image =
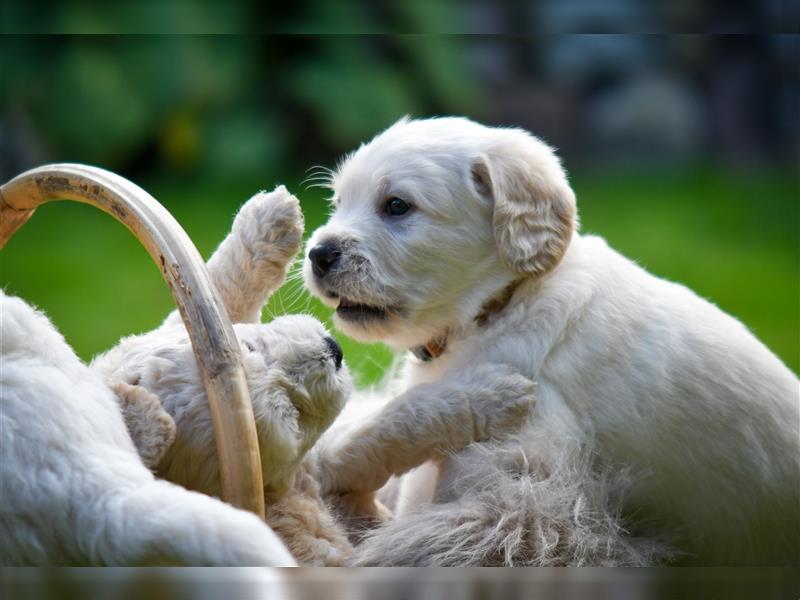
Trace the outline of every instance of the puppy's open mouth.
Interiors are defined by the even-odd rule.
[[[387,308],[353,302],[344,298],[340,298],[340,302],[336,310],[336,314],[343,319],[348,321],[359,322],[381,320],[387,318]]]

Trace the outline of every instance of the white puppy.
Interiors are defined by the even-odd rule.
[[[478,367],[488,363],[510,366],[538,382],[536,411],[510,439],[476,445],[410,473],[401,481],[395,522],[374,532],[360,548],[363,562],[390,564],[527,564],[642,563],[665,558],[647,543],[639,544],[620,527],[645,540],[668,541],[680,562],[706,565],[797,564],[800,527],[800,419],[797,377],[740,323],[680,285],[654,277],[607,246],[600,237],[578,235],[575,197],[552,149],[523,130],[486,127],[462,118],[401,121],[349,156],[332,177],[334,213],[311,238],[305,272],[307,287],[336,311],[335,324],[357,340],[380,341],[409,351],[400,382],[412,394],[421,384],[463,386],[465,400],[479,378],[493,374]],[[328,431],[317,453],[324,489],[337,492],[370,492],[382,485],[391,471],[399,475],[415,463],[404,459],[418,437],[427,440],[425,419],[396,420],[389,414],[357,415]],[[387,430],[404,445],[381,444]],[[433,409],[420,403],[420,415]]]
[[[121,565],[144,564],[224,565],[291,565],[295,563],[277,536],[255,516],[208,497],[156,479],[142,463],[127,432],[114,394],[98,375],[81,362],[47,318],[19,299],[0,293],[0,559],[2,565]]]

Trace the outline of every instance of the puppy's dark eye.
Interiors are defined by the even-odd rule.
[[[247,341],[243,341],[243,344],[248,351],[250,352],[254,352],[255,350],[254,346],[249,342]]]
[[[408,212],[411,208],[410,204],[400,198],[392,196],[386,200],[385,209],[386,214],[393,216],[399,216]]]

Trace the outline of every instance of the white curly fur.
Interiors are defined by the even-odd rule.
[[[336,325],[357,340],[383,341],[399,349],[412,349],[444,337],[449,341],[443,355],[427,363],[407,354],[396,387],[411,394],[419,384],[467,382],[480,364],[506,364],[537,382],[535,410],[516,435],[425,464],[395,483],[396,521],[371,532],[359,550],[362,563],[377,564],[637,564],[672,560],[701,565],[797,564],[800,560],[800,408],[797,377],[740,323],[682,286],[654,277],[610,248],[599,237],[578,235],[573,193],[553,151],[526,131],[486,127],[459,117],[399,122],[348,157],[332,177],[334,211],[328,223],[312,234],[308,250],[327,242],[340,253],[324,277],[314,273],[309,259],[304,272],[308,288],[336,310]],[[417,420],[394,421],[390,402],[385,413],[367,415],[356,402],[323,438],[319,453],[348,451],[339,463],[353,492],[365,496],[386,479],[376,463],[402,460],[417,435],[427,436]],[[485,319],[476,319],[484,304],[516,281],[518,285],[506,307]],[[394,448],[369,433],[374,426],[392,432],[392,440],[408,439]],[[406,201],[413,208],[399,216],[386,210],[392,197]],[[524,456],[525,469],[509,468],[503,456]],[[415,395],[426,411],[435,411],[427,394]],[[362,481],[350,477],[363,466]],[[675,551],[665,554],[663,540]],[[475,382],[465,385],[466,398]]]
[[[619,489],[626,484],[625,473],[598,473],[588,464],[587,455],[559,447],[550,439],[516,439],[512,436],[501,443],[474,444],[448,458],[447,468],[457,475],[450,481],[446,499],[417,506],[402,516],[366,533],[361,540],[352,564],[360,566],[387,566],[412,564],[418,566],[646,566],[669,557],[667,540],[630,537],[621,526]]]
[[[295,563],[277,536],[257,517],[206,496],[154,478],[140,460],[125,427],[114,393],[104,384],[99,375],[81,362],[47,318],[20,299],[0,293],[0,499],[0,565],[122,565],[149,564],[290,566]]]

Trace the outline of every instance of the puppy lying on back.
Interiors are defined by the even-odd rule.
[[[538,383],[535,413],[508,440],[472,446],[446,459],[430,463],[402,478],[393,523],[376,531],[359,549],[361,562],[387,564],[567,564],[648,563],[656,558],[649,543],[633,549],[621,523],[645,540],[668,540],[683,562],[701,565],[797,564],[800,560],[800,403],[798,378],[740,323],[682,286],[655,277],[613,250],[599,237],[578,234],[575,196],[553,151],[523,130],[487,127],[460,117],[399,122],[347,157],[331,179],[333,214],[309,241],[305,277],[308,288],[336,311],[335,324],[357,340],[383,342],[408,351],[399,386],[409,396],[422,386],[461,385],[466,400],[487,363],[510,366]],[[390,474],[406,473],[405,454],[428,436],[426,423],[407,423],[394,434],[407,439],[387,463],[383,430],[394,410],[392,402],[375,415],[353,414],[350,427],[335,425],[316,448],[323,489],[343,493],[370,493],[380,488]],[[436,410],[424,394],[416,394],[420,411]]]
[[[281,186],[271,193],[255,195],[238,213],[231,231],[208,262],[208,272],[229,314],[239,340],[257,428],[268,513],[267,519],[300,563],[340,565],[350,554],[350,545],[340,528],[334,523],[312,482],[298,468],[308,449],[337,416],[350,393],[352,384],[339,347],[317,320],[305,315],[282,316],[266,324],[259,323],[261,312],[270,294],[283,282],[289,264],[302,243],[303,223],[298,201]],[[211,414],[189,338],[176,310],[157,330],[123,339],[115,347],[94,359],[91,366],[118,393],[128,426],[144,461],[162,478],[211,496],[220,496],[219,466]]]
[[[289,264],[301,246],[303,226],[298,201],[282,187],[269,194],[259,194],[246,203],[236,217],[232,230],[208,262],[208,271],[231,317],[242,348],[245,369],[253,405],[261,453],[268,524],[277,532],[299,563],[310,565],[344,565],[352,551],[344,529],[333,519],[303,461],[307,452],[339,413],[351,391],[350,377],[338,346],[316,319],[302,315],[281,316],[264,325],[257,321],[270,294],[282,284]],[[211,416],[188,336],[176,312],[159,328],[143,335],[126,338],[91,364],[118,391],[128,424],[142,456],[158,475],[190,489],[213,495],[220,495],[219,472]],[[492,427],[474,428],[468,405],[462,411],[469,422],[457,448],[506,430],[528,410],[531,383],[520,376],[509,375],[505,393],[489,396],[477,412],[497,415]],[[425,452],[424,461],[437,456],[432,452]],[[438,438],[452,437],[438,431]]]

